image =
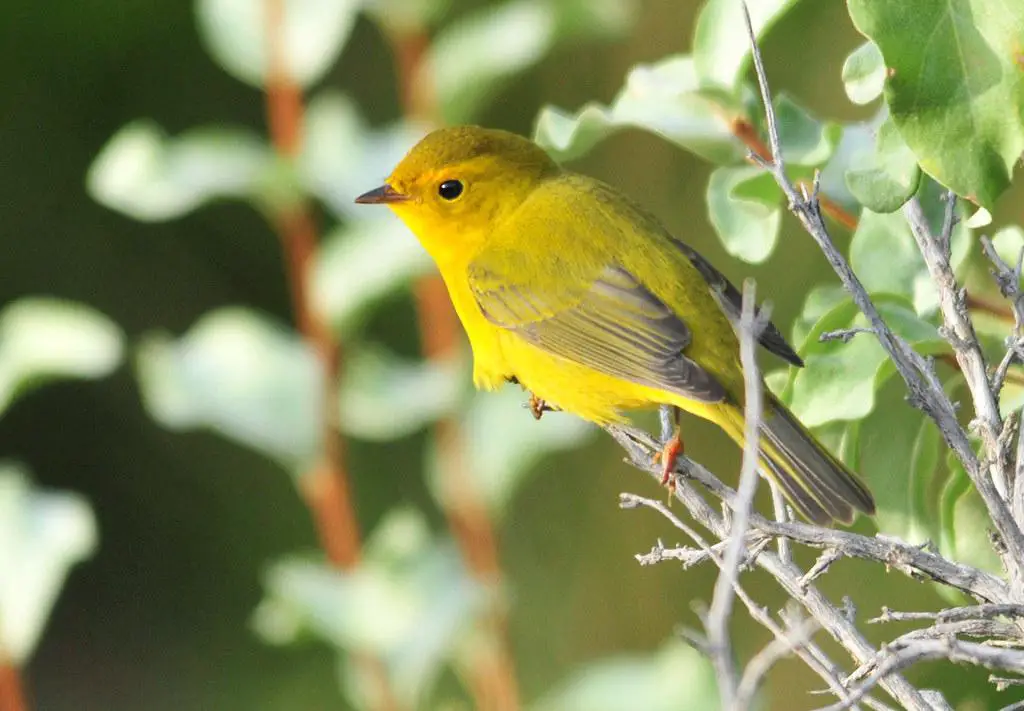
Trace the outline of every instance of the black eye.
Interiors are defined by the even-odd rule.
[[[446,180],[439,185],[438,192],[443,199],[451,201],[457,198],[462,194],[464,187],[461,181],[457,180]]]

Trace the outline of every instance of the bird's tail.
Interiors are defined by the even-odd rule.
[[[875,513],[875,505],[871,493],[845,465],[824,448],[782,403],[765,391],[765,405],[761,428],[761,467],[781,488],[790,502],[804,517],[818,524],[825,524],[834,519],[846,523],[853,521],[855,509],[871,515]],[[743,412],[738,406],[726,405],[721,408],[723,422],[719,422],[732,438],[742,446],[746,437]]]

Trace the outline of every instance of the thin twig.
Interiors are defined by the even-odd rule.
[[[1000,617],[1007,617],[1020,618],[1024,617],[1024,605],[1018,604],[984,604],[978,605],[949,608],[933,612],[905,612],[895,611],[883,606],[881,616],[868,620],[868,624],[925,620],[932,620],[942,622],[950,622],[977,619],[994,619]]]
[[[745,390],[744,394],[746,431],[743,461],[732,523],[729,535],[730,544],[725,554],[724,565],[717,579],[708,615],[707,632],[713,662],[717,672],[723,709],[743,709],[737,689],[740,681],[735,670],[728,628],[734,596],[733,588],[737,580],[745,546],[745,538],[758,480],[759,448],[762,407],[762,382],[756,359],[758,338],[768,318],[769,309],[764,305],[757,316],[754,284],[750,279],[744,283],[742,309],[739,328],[741,361],[744,372]]]
[[[721,569],[724,564],[717,551],[723,544],[728,544],[728,539],[712,546],[691,527],[680,520],[676,514],[661,501],[623,492],[620,496],[620,506],[627,509],[641,507],[650,508],[660,513],[678,529],[682,531]],[[809,638],[794,649],[795,654],[825,681],[830,691],[841,699],[847,697],[847,692],[840,680],[842,673],[838,666],[816,645]],[[753,619],[770,631],[777,640],[793,640],[792,635],[773,620],[765,608],[755,602],[737,581],[734,587],[737,596],[745,606]],[[706,641],[691,634],[686,638],[691,642],[696,642],[701,649],[706,649]],[[787,620],[787,624],[791,627],[796,626],[796,622]],[[654,562],[650,557],[643,564]],[[751,551],[751,561],[757,557]]]

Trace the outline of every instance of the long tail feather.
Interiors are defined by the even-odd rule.
[[[769,393],[766,393],[766,406],[761,428],[761,462],[766,473],[778,483],[791,503],[805,518],[822,525],[836,519],[845,523],[851,523],[857,510],[874,515],[875,505],[871,493],[846,466],[824,448],[784,405]],[[740,444],[744,440],[743,411],[733,406],[727,406],[725,414],[729,423],[722,423],[727,432]]]

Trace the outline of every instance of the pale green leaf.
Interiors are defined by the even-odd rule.
[[[622,89],[610,106],[593,103],[586,105],[575,116],[553,107],[545,107],[537,118],[534,139],[559,160],[569,160],[584,154],[606,136],[627,127],[644,129],[715,163],[734,163],[746,156],[747,148],[733,133],[733,121],[747,113],[742,102],[720,91],[702,88],[692,58],[685,56],[672,56],[652,65],[639,65],[631,70]]]
[[[742,12],[742,4],[736,0],[707,0],[698,17],[693,41],[694,57],[699,74],[705,82],[718,85],[728,90],[735,90],[750,58],[750,42]],[[761,38],[773,24],[797,4],[797,0],[759,0],[747,4],[756,38]]]
[[[38,385],[54,379],[67,378],[99,378],[107,375],[119,365],[123,357],[124,336],[119,327],[97,311],[82,304],[45,298],[24,298],[8,304],[0,314],[0,415],[4,412],[19,395]]]
[[[0,656],[13,662],[16,667],[26,664],[34,651],[70,568],[93,554],[97,544],[97,528],[92,509],[84,497],[68,492],[41,491],[32,488],[20,467],[9,462],[0,462]]]
[[[353,354],[347,360],[342,380],[339,403],[341,428],[346,434],[363,439],[382,441],[396,439],[412,433],[451,413],[464,399],[469,382],[468,363],[453,361],[415,361],[401,359],[379,348],[366,348]]]
[[[467,449],[466,455],[467,467],[478,495],[487,505],[494,518],[501,517],[517,490],[537,464],[555,452],[578,446],[598,432],[595,428],[574,415],[558,412],[547,413],[537,422],[525,406],[528,396],[519,389],[511,386],[498,391],[476,393],[463,409],[462,420],[463,441]],[[464,492],[449,490],[453,478],[445,475],[435,450],[428,464],[428,482],[436,498],[444,503],[457,500]]]
[[[361,4],[358,0],[281,0],[283,26],[278,30],[283,58],[283,72],[304,87],[318,81],[337,59],[349,36]],[[234,77],[255,87],[265,86],[268,70],[268,9],[273,4],[251,0],[197,0],[196,11],[200,36],[209,52],[222,68]]]
[[[308,106],[305,117],[303,148],[297,162],[299,178],[305,190],[318,198],[338,216],[348,219],[355,217],[365,219],[376,214],[394,219],[383,207],[374,207],[354,204],[355,197],[382,184],[400,159],[426,132],[425,126],[403,121],[373,131],[359,114],[358,108],[348,96],[332,91],[320,92]]]
[[[720,707],[715,674],[708,660],[693,648],[678,640],[670,640],[655,652],[647,655],[625,654],[593,662],[574,674],[530,707],[532,711],[650,711],[703,711]]]
[[[794,165],[817,167],[828,161],[841,140],[842,128],[838,124],[830,123],[822,124],[785,93],[779,93],[774,102],[778,127],[780,145],[787,163]]]
[[[406,508],[389,512],[368,541],[363,562],[353,571],[342,573],[322,563],[293,557],[276,562],[265,575],[266,596],[255,612],[253,624],[264,639],[279,644],[292,642],[305,632],[321,638],[340,651],[372,654],[384,663],[390,689],[407,709],[418,707],[452,649],[488,601],[487,592],[469,577],[451,541],[432,539],[421,514]],[[345,675],[356,682],[345,686],[350,695],[359,695],[358,671],[346,663]]]
[[[867,104],[878,98],[882,93],[886,76],[885,64],[881,53],[877,46],[872,41],[867,41],[852,52],[845,60],[842,69],[842,78],[847,96],[853,103],[861,105]]]
[[[710,176],[707,192],[707,200],[710,222],[729,253],[749,263],[761,263],[769,257],[775,247],[782,215],[781,193],[771,176],[757,166],[719,167]]]
[[[181,338],[175,339],[163,333],[145,336],[139,346],[135,364],[144,404],[152,417],[164,427],[179,430],[208,428],[274,458],[297,473],[312,463],[320,450],[322,431],[321,420],[322,376],[316,358],[296,335],[257,312],[239,308],[223,308],[205,315]]]
[[[916,193],[920,182],[921,172],[915,156],[902,139],[894,123],[889,118],[879,127],[874,153],[863,153],[859,159],[853,159],[851,168],[845,175],[847,187],[863,206],[877,213],[891,213],[897,210]]]
[[[168,137],[154,122],[138,121],[125,126],[108,141],[90,167],[86,181],[89,194],[100,204],[139,220],[159,221],[181,216],[209,201],[220,198],[252,198],[257,196],[276,167],[272,154],[260,139],[247,131],[223,128],[203,128],[193,130],[174,138]]]
[[[372,306],[390,294],[408,284],[415,278],[429,272],[432,263],[416,239],[400,221],[388,213],[379,219],[359,221],[336,229],[327,236],[317,255],[313,277],[312,297],[319,312],[343,333],[348,334],[357,326],[361,316]]]

